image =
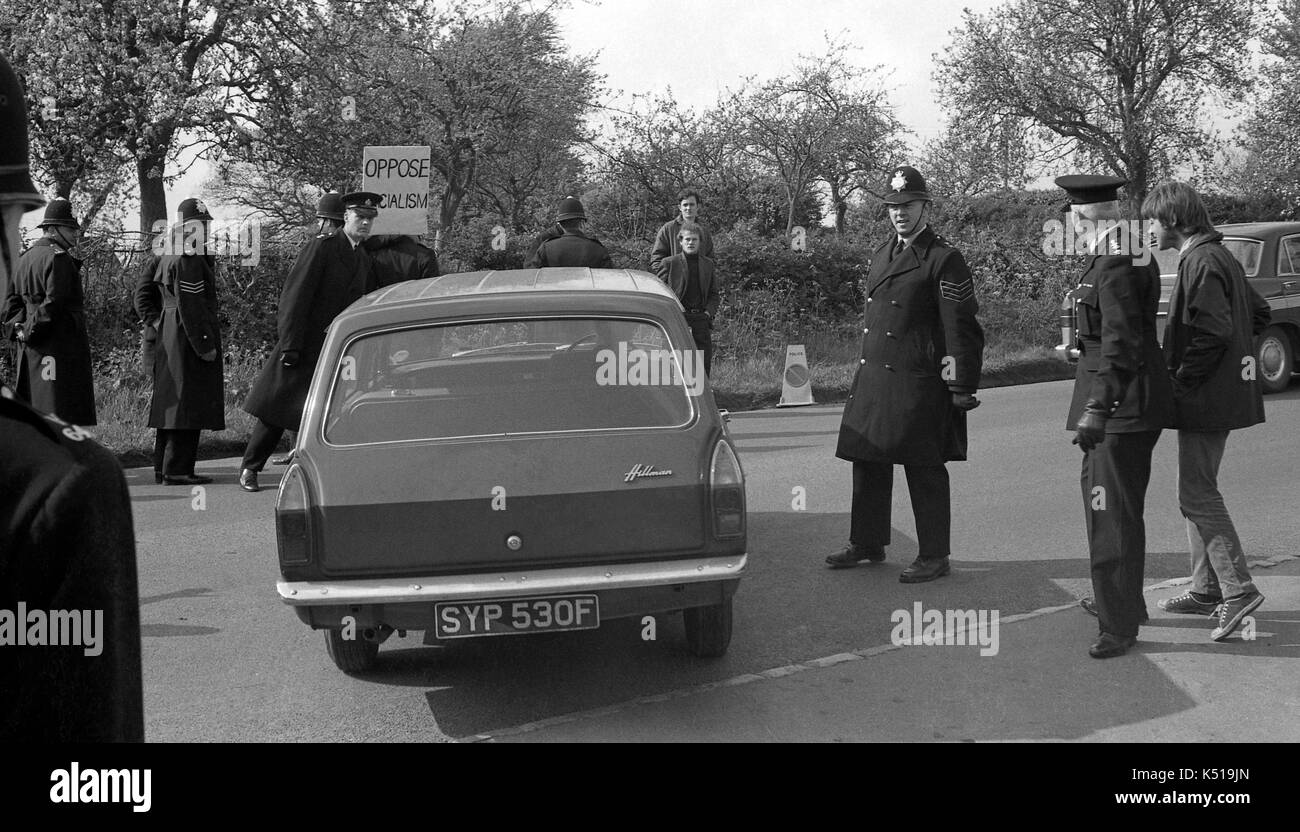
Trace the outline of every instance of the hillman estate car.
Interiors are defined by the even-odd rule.
[[[395,631],[423,630],[426,642],[595,628],[614,618],[682,612],[688,650],[703,657],[724,654],[732,636],[732,598],[747,564],[743,470],[708,386],[679,302],[663,282],[646,272],[576,268],[459,273],[393,285],[362,298],[334,319],[318,363],[291,465],[279,486],[276,513],[281,598],[312,628],[325,630],[328,652],[340,670],[357,673],[375,666],[379,645]]]

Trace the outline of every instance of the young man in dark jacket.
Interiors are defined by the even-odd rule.
[[[1211,639],[1225,640],[1263,600],[1250,576],[1242,546],[1218,488],[1217,477],[1229,432],[1264,422],[1264,412],[1253,339],[1270,323],[1269,303],[1249,284],[1238,261],[1224,248],[1197,193],[1185,183],[1173,182],[1159,184],[1146,198],[1142,213],[1151,220],[1161,248],[1179,250],[1178,278],[1171,297],[1163,347],[1167,367],[1172,376],[1179,450],[1179,509],[1187,519],[1193,574],[1192,590],[1159,605],[1169,612],[1218,615]]]
[[[691,329],[696,348],[702,353],[705,375],[711,371],[712,344],[711,331],[720,300],[713,260],[700,253],[702,235],[699,227],[692,223],[686,223],[681,227],[680,240],[681,252],[662,261],[659,275],[675,293],[683,305],[687,322]]]

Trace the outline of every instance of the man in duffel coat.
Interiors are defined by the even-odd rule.
[[[1172,391],[1156,334],[1156,317],[1160,294],[1159,270],[1140,237],[1118,226],[1121,216],[1117,191],[1127,180],[1107,176],[1071,175],[1054,180],[1069,196],[1070,219],[1092,241],[1093,254],[1072,294],[1076,310],[1079,362],[1066,428],[1076,433],[1073,441],[1083,449],[1081,480],[1094,597],[1082,600],[1083,609],[1099,617],[1099,638],[1088,651],[1095,659],[1119,656],[1135,644],[1139,626],[1147,617],[1142,588],[1145,554],[1144,500],[1150,476],[1152,452],[1163,428],[1171,424],[1173,413]]]
[[[966,459],[966,411],[976,407],[984,341],[970,271],[960,253],[931,230],[926,222],[930,199],[923,177],[913,167],[901,166],[894,171],[885,200],[895,234],[874,253],[867,282],[861,359],[842,418],[836,456],[854,462],[850,545],[826,558],[832,568],[852,567],[864,560],[880,562],[890,541],[893,465],[905,467],[917,529],[919,555],[899,576],[902,583],[920,583],[941,577],[950,571],[950,490],[945,461]]]
[[[170,485],[193,485],[211,482],[211,478],[194,474],[201,430],[224,430],[224,380],[214,256],[207,253],[211,216],[201,199],[191,198],[181,201],[178,211],[181,220],[161,243],[163,252],[152,276],[143,275],[136,291],[136,310],[146,324],[156,330],[152,371],[154,386],[148,426],[156,429],[154,456],[155,480]]]
[[[369,237],[374,219],[378,215],[379,195],[369,192],[355,192],[344,195],[344,223],[340,232],[318,235],[299,253],[285,281],[277,311],[278,341],[242,407],[258,419],[245,451],[239,481],[242,489],[252,492],[261,490],[257,480],[285,430],[297,431],[305,407],[307,395],[329,324],[349,305],[374,288],[369,258],[362,244]]]
[[[1166,365],[1172,376],[1175,408],[1174,425],[1178,430],[1178,497],[1180,510],[1186,519],[1191,550],[1192,582],[1190,591],[1161,603],[1162,610],[1188,614],[1217,614],[1217,624],[1210,633],[1213,641],[1225,640],[1265,599],[1252,582],[1242,545],[1218,487],[1218,474],[1229,432],[1264,422],[1265,418],[1254,340],[1270,324],[1270,306],[1246,279],[1241,264],[1221,243],[1222,235],[1216,231],[1197,192],[1182,182],[1167,182],[1156,186],[1144,201],[1143,214],[1151,219],[1161,247],[1179,249],[1178,278],[1172,293],[1163,347]]]
[[[92,363],[86,326],[79,260],[71,254],[79,226],[67,199],[54,199],[48,204],[41,224],[44,234],[18,261],[0,319],[18,344],[16,393],[38,410],[54,414],[73,424],[96,425]]]

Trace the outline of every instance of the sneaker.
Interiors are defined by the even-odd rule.
[[[1221,599],[1206,601],[1200,599],[1193,593],[1189,591],[1169,599],[1159,601],[1158,606],[1164,611],[1177,614],[1214,615],[1221,603]]]
[[[1257,591],[1242,594],[1233,598],[1225,599],[1219,607],[1218,616],[1218,626],[1211,631],[1211,639],[1215,641],[1223,641],[1236,630],[1244,618],[1261,605],[1265,597]]]

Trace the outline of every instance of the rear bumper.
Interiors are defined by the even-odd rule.
[[[356,580],[277,582],[277,590],[283,602],[295,608],[300,618],[314,627],[336,626],[348,614],[361,621],[419,628],[418,622],[432,618],[433,603],[445,601],[514,598],[564,594],[595,593],[602,598],[602,618],[610,618],[718,603],[733,594],[748,561],[746,554],[678,561],[513,571],[478,574]]]

